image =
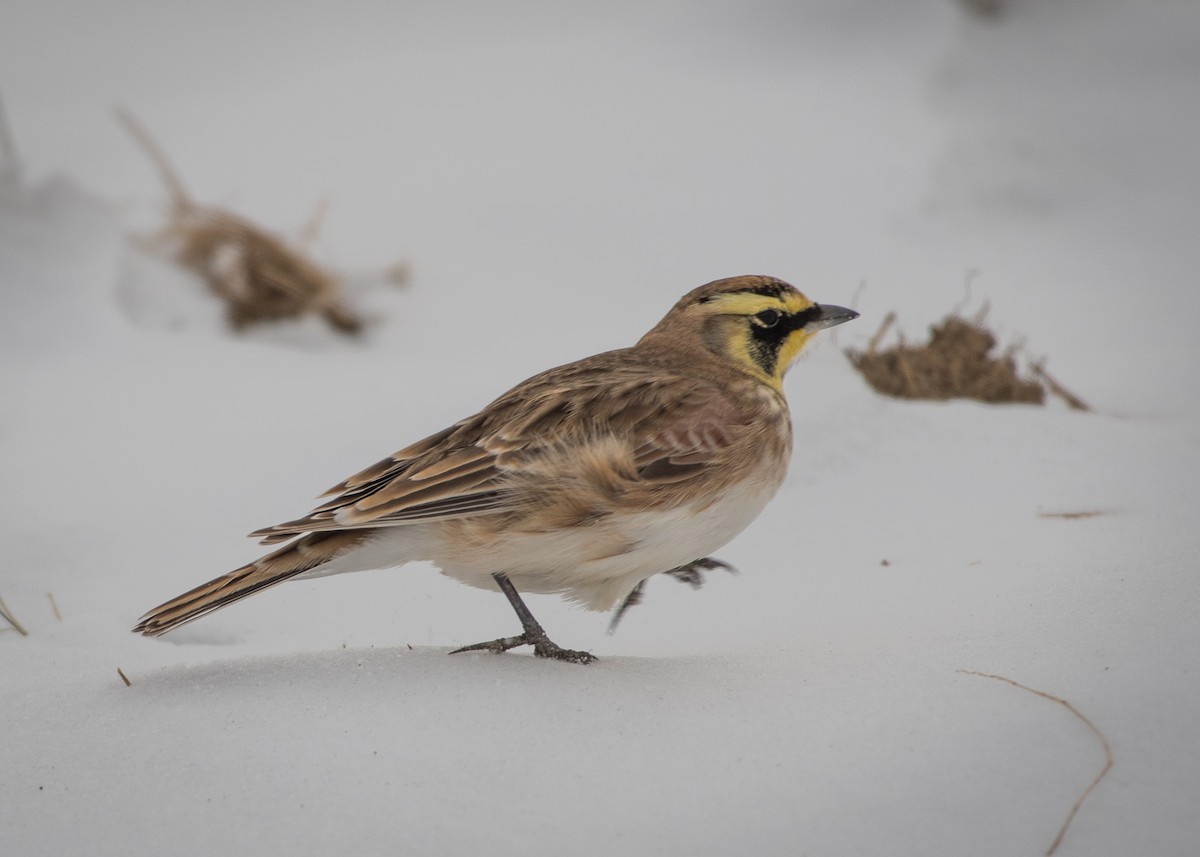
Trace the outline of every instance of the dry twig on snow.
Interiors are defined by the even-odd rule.
[[[1005,676],[969,670],[958,670],[961,674],[983,677],[1001,681],[1040,697],[1063,706],[1086,726],[1099,740],[1104,753],[1105,763],[1102,769],[1084,789],[1076,800],[1046,853],[1046,857],[1051,857],[1058,848],[1075,816],[1086,799],[1113,766],[1113,757],[1110,745],[1106,737],[1091,720],[1066,700],[1042,691],[1027,686]]]
[[[1091,411],[1091,409],[1084,401],[1064,387],[1045,370],[1044,363],[1039,361],[1031,364],[1031,372],[1042,381],[1048,391],[1062,398],[1072,410]]]

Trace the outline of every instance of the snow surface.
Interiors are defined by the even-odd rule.
[[[1194,855],[1200,848],[1200,531],[1200,386],[1197,382],[1200,246],[1200,3],[1013,0],[999,21],[977,19],[947,0],[798,0],[749,4],[98,3],[7,0],[0,29],[0,87],[25,169],[0,189],[0,509],[6,553],[0,595],[31,634],[0,633],[0,850],[5,854],[613,854],[1009,855],[1043,853],[1103,758],[1097,739],[1061,705],[960,669],[1000,674],[1070,701],[1108,735],[1116,764],[1075,817],[1059,855]],[[821,301],[858,306],[863,319],[835,331],[788,378],[798,440],[792,470],[776,502],[719,556],[741,568],[694,591],[662,578],[609,638],[606,617],[535,595],[530,606],[557,641],[601,656],[587,668],[512,654],[446,657],[449,648],[515,630],[507,603],[418,567],[285,585],[154,641],[127,633],[141,611],[257,555],[242,533],[304,513],[317,490],[469,412],[536,370],[635,340],[687,289],[719,276],[779,274]],[[126,236],[161,220],[164,196],[150,165],[111,118],[115,103],[130,106],[165,145],[195,196],[295,234],[323,195],[333,203],[315,253],[359,283],[358,300],[377,320],[365,343],[345,343],[311,323],[233,337],[190,279],[146,257]],[[985,302],[1004,337],[1021,338],[1098,411],[900,402],[873,395],[838,351],[864,342],[891,308],[910,337],[965,300]],[[373,273],[402,258],[412,266],[410,287],[390,290]]]

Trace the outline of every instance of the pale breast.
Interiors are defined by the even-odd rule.
[[[592,610],[609,610],[641,580],[713,553],[743,531],[760,513],[776,492],[785,474],[784,460],[765,455],[760,467],[718,493],[680,506],[627,513],[615,512],[585,524],[537,532],[517,526],[497,531],[493,519],[464,520],[444,533],[429,557],[446,574],[470,585],[493,588],[492,573],[505,572],[520,591],[543,593],[557,593]]]

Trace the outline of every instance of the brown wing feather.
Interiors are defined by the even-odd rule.
[[[351,477],[330,491],[336,495],[305,517],[254,532],[267,545],[307,532],[378,527],[509,511],[528,505],[530,490],[522,476],[536,471],[544,479],[547,460],[564,461],[563,453],[598,443],[611,450],[614,438],[636,468],[635,480],[645,487],[693,479],[724,454],[735,439],[737,427],[749,425],[753,419],[714,386],[695,378],[667,376],[656,366],[614,364],[609,355],[600,356],[538,376],[506,394],[478,414],[406,448]]]
[[[324,492],[321,496],[339,495],[362,489],[370,484],[393,476],[416,459],[435,449],[451,435],[461,427],[461,422],[423,439],[403,449],[346,479]]]

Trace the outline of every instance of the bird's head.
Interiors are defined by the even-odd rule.
[[[655,328],[646,334],[639,345],[661,342],[677,346],[698,344],[722,360],[782,391],[782,377],[815,333],[858,317],[858,312],[838,306],[816,304],[788,283],[772,277],[758,276],[741,276],[714,281],[693,290],[680,299]]]

